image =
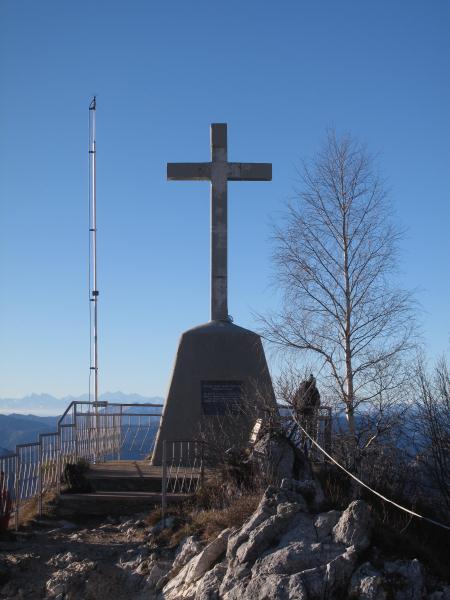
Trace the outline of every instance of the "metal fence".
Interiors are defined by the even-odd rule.
[[[9,518],[9,514],[13,516],[16,528],[19,524],[20,510],[27,501],[37,500],[38,512],[42,515],[42,504],[45,493],[53,489],[59,494],[61,481],[66,465],[81,460],[94,463],[115,459],[142,459],[152,453],[162,409],[162,404],[120,404],[103,402],[93,403],[76,401],[71,403],[59,420],[56,432],[40,434],[37,442],[16,445],[16,453],[0,457],[0,529]]]
[[[187,494],[196,492],[204,483],[205,465],[211,466],[208,460],[208,444],[204,441],[183,440],[173,441],[163,440],[162,469],[162,495],[161,502],[163,524],[165,519],[167,500],[168,494]],[[321,446],[330,451],[332,438],[332,415],[330,407],[324,406],[315,410],[302,425],[308,432]],[[305,451],[313,462],[323,462],[323,455],[314,447],[307,443],[288,405],[278,405],[282,427],[295,443]],[[260,430],[257,422],[251,436],[250,442],[256,442]]]
[[[43,498],[49,490],[59,492],[66,465],[76,463],[81,460],[91,463],[97,463],[109,460],[143,460],[152,453],[162,413],[162,404],[131,404],[100,402],[96,404],[76,401],[70,404],[59,420],[56,432],[40,434],[38,441],[17,445],[15,453],[0,457],[0,528],[4,528],[11,515],[18,528],[20,512],[26,502],[35,500],[40,516],[43,508]],[[205,463],[205,442],[189,440],[163,441],[162,500],[164,513],[167,494],[192,494],[203,483]],[[305,428],[324,449],[330,449],[332,429],[330,407],[320,407]],[[286,406],[279,406],[283,421],[295,427],[295,423]],[[321,460],[313,448],[309,448],[311,460]],[[297,428],[296,441],[299,445],[304,443],[301,432]]]
[[[162,517],[164,522],[167,500],[168,494],[192,494],[202,485],[204,480],[205,458],[205,441],[185,440],[169,441],[163,440],[162,467],[162,496],[161,500],[162,510]]]

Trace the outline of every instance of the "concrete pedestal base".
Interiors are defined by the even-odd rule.
[[[212,321],[183,333],[180,341],[172,377],[151,464],[161,465],[163,440],[170,441],[201,439],[200,432],[218,447],[222,443],[229,447],[233,445],[246,445],[256,418],[263,415],[265,405],[275,409],[276,403],[271,380],[260,337],[255,333],[228,322]]]

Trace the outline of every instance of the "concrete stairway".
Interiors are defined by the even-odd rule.
[[[79,515],[123,515],[147,511],[161,504],[162,476],[162,468],[150,465],[147,461],[112,461],[91,466],[86,476],[91,488],[90,493],[62,493],[59,499],[58,511],[61,516],[68,517]],[[176,502],[186,498],[186,494],[167,494],[167,502]]]
[[[112,461],[91,466],[87,474],[87,478],[94,492],[121,491],[150,492],[161,494],[162,484],[162,467],[156,467],[151,465],[146,461]]]

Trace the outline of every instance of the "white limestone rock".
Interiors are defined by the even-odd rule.
[[[233,596],[226,597],[226,600],[231,600],[234,598],[241,600],[309,600],[305,588],[299,575],[288,576],[282,575],[271,574],[269,575],[263,575],[256,577],[252,577],[242,592],[239,588],[235,591]],[[241,595],[237,596],[238,592]]]
[[[140,552],[137,555],[133,549],[132,554],[126,554],[126,556],[119,559],[117,566],[122,569],[130,571],[134,571],[139,568],[139,567],[143,562],[146,558],[146,552]]]
[[[383,577],[381,572],[376,570],[369,561],[361,565],[354,573],[351,579],[349,590],[349,598],[357,600],[386,600],[386,592],[383,586]]]
[[[263,473],[279,481],[279,482],[284,478],[290,478],[294,475],[295,449],[291,443],[283,436],[270,433],[267,433],[255,443],[250,459]]]
[[[280,484],[281,489],[292,491],[302,496],[307,500],[311,500],[315,497],[316,489],[315,483],[313,479],[306,479],[301,481],[292,478],[290,479],[284,478]]]
[[[221,556],[225,554],[228,538],[231,530],[227,529],[218,534],[220,535],[210,543],[187,563],[178,574],[165,585],[162,592],[164,598],[168,600],[174,600],[177,598],[194,598],[196,589],[192,584],[196,583],[212,566]]]
[[[370,509],[364,501],[353,501],[344,512],[332,511],[316,514],[305,511],[303,502],[286,501],[296,494],[291,483],[283,489],[268,488],[254,513],[237,531],[226,530],[204,548],[193,538],[187,538],[181,546],[171,569],[152,589],[149,581],[147,590],[162,589],[160,600],[332,600],[337,597],[358,600],[418,600],[426,597],[423,574],[419,560],[386,562],[383,569],[375,569],[368,561],[357,569],[362,552],[369,547],[372,527]],[[430,600],[448,600],[443,589],[429,596]],[[175,575],[167,580],[172,571]]]
[[[237,549],[240,545],[247,541],[251,532],[259,525],[277,512],[277,507],[278,503],[281,498],[284,500],[284,496],[281,496],[275,488],[269,486],[266,490],[256,510],[244,524],[240,529],[230,535],[227,548],[227,558],[234,558]]]
[[[314,525],[318,541],[322,541],[331,536],[332,531],[334,527],[340,519],[342,513],[336,510],[332,510],[325,513],[322,513],[316,516],[314,520]]]
[[[150,564],[148,560],[143,560],[137,567],[133,572],[134,573],[138,575],[146,575],[150,572],[149,571]]]
[[[334,544],[323,544],[318,542],[311,544],[301,541],[290,543],[290,544],[266,555],[256,561],[252,570],[253,575],[262,573],[271,574],[294,574],[306,570],[321,566],[342,555],[345,549],[342,545]]]
[[[54,567],[61,568],[65,566],[79,561],[78,556],[70,552],[65,552],[67,553],[62,553],[54,555],[48,560],[46,564]]]
[[[195,600],[219,600],[219,589],[224,576],[227,570],[227,566],[225,562],[223,562],[216,565],[201,578],[195,593]]]
[[[194,536],[190,536],[185,539],[180,545],[172,567],[172,571],[178,571],[191,560],[194,556],[200,552],[203,546]]]
[[[46,583],[47,598],[57,598],[60,594],[64,597],[71,598],[83,597],[82,590],[87,576],[89,572],[95,570],[96,566],[94,562],[84,559],[83,561],[73,562],[61,569],[54,572],[51,577]]]
[[[145,586],[149,589],[154,591],[159,588],[159,583],[163,577],[165,577],[172,567],[172,563],[170,561],[158,560],[151,560],[147,562],[147,576],[145,579]]]
[[[288,509],[287,505],[282,505],[280,512],[270,517],[264,521],[249,533],[248,540],[237,548],[235,556],[235,560],[241,563],[252,562],[278,538],[281,534],[285,532],[289,525],[292,516],[302,508],[299,505],[291,504]]]
[[[305,504],[305,512],[308,511],[308,503],[312,510],[319,511],[321,510],[325,502],[325,496],[321,484],[314,476],[313,471],[304,464],[303,471],[304,478],[300,480],[293,478],[286,478],[281,481],[280,487],[288,496],[288,500],[300,502],[299,498],[302,498]],[[290,494],[296,496],[295,500],[288,495]]]
[[[242,600],[245,596],[246,589],[250,581],[250,577],[246,576],[248,577],[240,578],[229,577],[225,585],[221,585],[219,597],[222,600]]]
[[[366,549],[370,544],[372,525],[370,510],[369,506],[363,500],[357,500],[352,502],[342,514],[338,522],[333,529],[333,538],[336,543],[343,543],[346,547],[354,546],[361,550]]]
[[[293,542],[298,542],[300,541],[306,544],[312,544],[317,542],[318,540],[315,528],[313,522],[313,516],[302,512],[299,512],[291,518],[286,531],[280,536],[277,548],[282,548]]]
[[[98,529],[103,532],[108,533],[114,533],[118,531],[119,531],[119,529],[117,525],[107,523],[107,524],[100,525]]]
[[[351,545],[345,552],[334,559],[327,564],[325,570],[325,579],[326,589],[332,591],[342,590],[346,589],[357,562],[358,558],[358,549]]]
[[[245,564],[234,564],[228,561],[228,568],[222,580],[219,591],[221,598],[232,598],[233,594],[237,593],[236,586],[238,586],[244,590],[251,576],[250,568]]]

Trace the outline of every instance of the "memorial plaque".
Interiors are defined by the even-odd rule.
[[[201,387],[202,409],[204,415],[223,415],[231,413],[237,413],[240,408],[242,396],[243,381],[201,381]]]

